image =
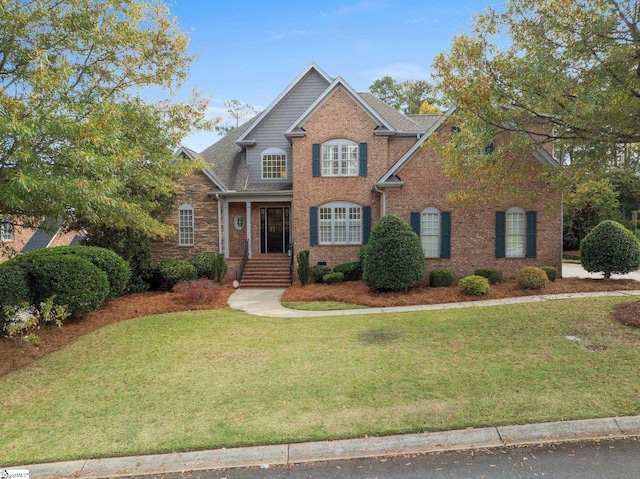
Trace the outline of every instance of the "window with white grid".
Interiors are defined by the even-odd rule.
[[[14,232],[13,225],[11,222],[10,218],[4,218],[0,217],[0,241],[5,242],[10,242],[14,241]]]
[[[287,165],[286,152],[280,149],[272,148],[264,151],[262,155],[262,179],[287,179]]]
[[[179,246],[190,246],[194,245],[194,213],[193,208],[189,205],[183,205],[179,207]]]
[[[506,245],[505,256],[514,258],[517,257],[524,257],[525,251],[525,210],[519,207],[513,207],[506,211]]]
[[[327,142],[322,145],[322,176],[357,176],[359,165],[359,149],[358,144],[352,141],[344,139],[338,139]]]
[[[362,244],[362,219],[361,207],[352,203],[340,202],[335,202],[324,205],[319,208],[319,244]]]
[[[423,210],[421,216],[421,240],[423,247],[425,257],[430,258],[435,258],[440,257],[440,235],[441,231],[440,224],[440,212],[437,208],[429,207]]]

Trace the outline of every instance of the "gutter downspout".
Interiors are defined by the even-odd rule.
[[[386,193],[384,190],[380,190],[377,185],[378,184],[374,184],[374,191],[381,195],[382,199],[380,207],[380,216],[381,218],[385,216],[386,216]]]
[[[217,204],[218,227],[218,252],[219,254],[223,252],[222,249],[222,228],[221,217],[222,213],[221,206],[221,202],[220,197],[218,193],[216,193],[215,198],[216,196]]]

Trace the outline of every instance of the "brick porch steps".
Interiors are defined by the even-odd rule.
[[[243,273],[240,288],[285,288],[290,286],[289,255],[268,254],[256,256],[248,259]]]

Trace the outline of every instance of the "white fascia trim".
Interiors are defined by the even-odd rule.
[[[285,132],[285,136],[294,134],[299,132],[298,128],[312,116],[320,106],[324,104],[330,96],[337,88],[342,87],[347,94],[351,97],[353,101],[357,104],[380,126],[391,132],[395,132],[394,128],[376,111],[367,103],[362,98],[342,77],[337,77],[327,88]]]
[[[382,186],[388,179],[399,171],[428,138],[456,111],[456,107],[452,106],[427,130],[425,134],[420,137],[416,142],[385,174],[382,178],[380,178],[376,184]]]
[[[183,154],[188,158],[192,160],[199,159],[206,161],[202,156],[190,149],[181,145],[174,154],[175,156],[179,156]],[[226,192],[227,190],[217,177],[215,175],[207,166],[203,171],[203,172],[221,191]]]
[[[315,62],[311,62],[278,96],[258,117],[253,123],[235,142],[239,144],[245,141],[249,135],[275,107],[279,104],[282,99],[290,93],[293,89],[311,70],[315,70],[320,75],[330,84],[332,80]]]

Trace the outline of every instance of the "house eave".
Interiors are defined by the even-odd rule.
[[[256,140],[244,140],[240,141],[237,141],[235,142],[238,146],[243,147],[251,147],[256,145]]]
[[[400,190],[404,183],[403,181],[398,181],[400,182],[386,183],[387,182],[376,183],[375,186],[378,189],[382,189],[386,191],[396,191]]]

